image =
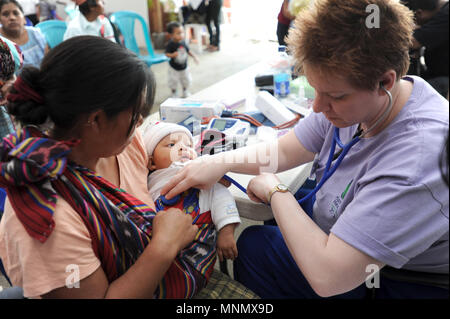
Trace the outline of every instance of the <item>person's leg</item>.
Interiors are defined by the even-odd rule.
[[[449,299],[449,291],[446,289],[435,287],[416,284],[406,282],[402,282],[386,278],[381,275],[380,282],[380,287],[375,289],[375,298],[378,299]]]
[[[211,7],[211,4],[207,7],[206,11],[205,24],[206,24],[209,35],[209,44],[212,45],[213,45],[214,41],[214,34],[212,29],[211,22],[213,18]]]
[[[170,66],[169,65],[168,72],[168,87],[171,89],[172,97],[175,97],[176,95],[177,88],[178,84],[178,78],[177,71]]]
[[[190,10],[189,6],[182,6],[181,8],[183,20],[183,25],[185,25],[188,20],[190,15],[191,15],[192,11]]]
[[[185,98],[189,96],[190,96],[189,88],[190,88],[192,81],[191,73],[190,72],[189,68],[186,69],[182,71],[179,71],[180,79],[181,84],[183,89],[182,97]]]
[[[234,279],[240,282],[262,298],[321,298],[312,289],[296,264],[287,247],[277,226],[253,226],[247,228],[240,236],[237,243],[238,251],[238,257],[234,263]],[[366,293],[365,286],[363,285],[348,293],[336,297],[338,298],[364,298]]]
[[[285,37],[287,36],[289,30],[289,26],[286,25],[279,22],[278,21],[277,30],[277,36],[279,45],[286,45],[285,41]]]
[[[220,47],[220,17],[222,5],[222,0],[214,0],[213,2],[214,6],[213,11],[214,9],[214,16],[215,36],[215,41],[214,45],[218,48]]]

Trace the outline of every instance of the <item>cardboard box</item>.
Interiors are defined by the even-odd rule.
[[[174,123],[178,123],[182,121],[188,117],[192,115],[201,120],[203,117],[220,116],[225,107],[223,103],[216,101],[197,100],[176,98],[169,98],[161,104],[160,109],[160,117],[162,121],[170,122]]]

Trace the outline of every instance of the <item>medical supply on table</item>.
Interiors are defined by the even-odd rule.
[[[200,119],[199,119],[192,115],[191,115],[177,124],[185,127],[191,132],[193,136],[199,135],[200,134],[202,130],[201,123]]]
[[[313,112],[312,105],[313,105],[313,101],[309,101],[308,99],[301,97],[296,97],[291,94],[290,97],[286,98],[282,100],[282,104],[291,111],[300,114],[305,117],[309,115]]]
[[[250,125],[248,122],[230,118],[212,118],[205,129],[203,130],[199,136],[194,136],[196,153],[203,155],[209,154],[210,155],[243,147],[246,145],[250,132]]]
[[[207,129],[211,130],[212,129],[217,130],[225,134],[225,140],[226,142],[230,141],[236,143],[236,146],[239,147],[245,146],[246,141],[247,142],[250,131],[250,124],[247,122],[232,118],[216,118],[211,120],[207,128]]]
[[[274,76],[271,72],[271,74],[260,74],[255,77],[255,85],[258,87],[269,87],[274,85]]]
[[[276,98],[269,93],[265,91],[260,91],[257,96],[255,102],[255,106],[270,120],[276,125],[280,125],[295,119],[296,117],[294,113],[287,109],[285,105]]]
[[[274,140],[275,140],[279,137],[278,136],[277,130],[274,129],[268,126],[261,126],[257,128],[256,135],[257,140],[263,142],[268,142]]]
[[[246,100],[246,99],[247,98],[238,96],[236,97],[231,96],[226,98],[220,100],[220,101],[224,106],[226,110],[230,110],[237,109],[241,107],[245,106]]]
[[[225,134],[217,130],[211,129],[205,129],[200,135],[195,147],[197,154],[202,155],[213,155],[222,152],[235,149],[238,147],[231,142],[225,140]]]
[[[280,98],[287,97],[290,93],[291,69],[291,62],[289,57],[286,52],[286,46],[279,46],[278,51],[278,58],[274,66],[275,70],[273,78],[274,86],[274,93],[275,97]]]
[[[383,83],[380,83],[380,87],[387,95],[389,99],[389,103],[387,108],[378,120],[368,129],[364,131],[360,129],[355,133],[351,141],[344,145],[340,139],[339,128],[335,126],[334,130],[333,141],[331,146],[329,155],[322,178],[315,188],[308,194],[298,201],[299,205],[305,202],[315,195],[322,186],[334,173],[342,162],[345,157],[352,147],[357,143],[366,135],[374,129],[385,120],[392,110],[393,103],[393,99],[391,94],[388,90],[384,88]],[[225,179],[231,182],[244,192],[247,193],[244,187],[228,176],[224,176]],[[336,153],[336,145],[341,149]],[[332,162],[336,160],[337,160],[333,166]]]
[[[220,115],[225,108],[223,104],[219,101],[211,100],[196,100],[176,98],[169,98],[161,104],[160,109],[160,117],[162,121],[174,123],[178,123],[184,120],[190,116],[194,116],[198,119],[202,119],[204,117],[220,116]]]

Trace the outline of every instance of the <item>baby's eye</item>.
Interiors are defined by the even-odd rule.
[[[175,146],[175,143],[170,143],[169,142],[168,147],[172,147]]]

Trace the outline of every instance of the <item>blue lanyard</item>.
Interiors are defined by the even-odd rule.
[[[324,172],[323,177],[313,190],[297,202],[300,204],[306,201],[316,194],[323,185],[335,172],[349,151],[354,145],[360,141],[361,137],[361,132],[357,133],[350,142],[344,145],[340,138],[339,128],[335,127],[334,131],[333,140],[330,150],[330,152],[326,166]],[[178,194],[177,196],[170,200],[168,200],[163,196],[161,196],[161,199],[164,204],[169,206],[173,205],[177,203],[180,197]],[[247,193],[246,189],[236,181],[229,176],[225,175],[223,178],[238,187],[242,192]],[[335,155],[336,145],[338,145],[342,150],[337,159],[336,163],[332,165]],[[192,222],[195,223],[199,216]]]
[[[322,186],[335,172],[342,162],[345,157],[349,151],[354,145],[360,141],[360,137],[361,135],[359,131],[356,136],[348,143],[345,146],[340,139],[339,128],[335,127],[333,138],[333,142],[330,149],[330,152],[326,166],[321,180],[311,192],[300,200],[298,202],[300,204],[306,201],[316,194],[317,192]],[[337,159],[337,161],[332,167],[332,164],[335,154],[336,145],[338,145],[342,150]]]
[[[354,138],[347,144],[343,144],[340,138],[339,128],[335,127],[334,131],[333,140],[330,150],[330,152],[323,176],[319,183],[316,186],[310,193],[298,201],[299,205],[300,204],[306,201],[316,194],[323,185],[335,172],[349,151],[354,145],[360,141],[361,137],[361,132],[358,132]],[[223,178],[233,184],[245,193],[247,193],[246,189],[241,185],[233,179],[226,175]],[[337,162],[332,166],[333,161],[335,156],[336,145],[338,145],[342,150],[337,159]]]

